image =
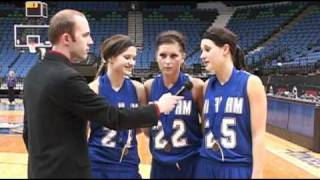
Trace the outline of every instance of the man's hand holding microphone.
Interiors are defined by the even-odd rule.
[[[178,102],[178,101],[183,99],[184,98],[183,96],[179,96],[173,95],[170,93],[166,93],[165,95],[164,93],[156,103],[159,109],[160,113],[168,113],[173,110],[175,106]]]
[[[175,106],[178,102],[184,98],[185,97],[181,96],[185,91],[190,90],[192,89],[193,85],[190,81],[188,81],[173,95],[170,93],[163,94],[160,98],[158,102],[155,103],[158,105],[158,106],[160,113],[168,113],[173,110]]]

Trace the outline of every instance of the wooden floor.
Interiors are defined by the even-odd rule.
[[[320,178],[320,153],[315,153],[272,135],[267,132],[266,139],[266,162],[264,170],[264,178]],[[21,134],[0,134],[0,178],[26,178],[27,158],[26,150],[22,140]],[[149,178],[151,157],[149,151],[148,140],[142,133],[137,136],[139,144],[139,154],[141,159],[140,172],[143,178]],[[2,108],[0,111],[0,123],[5,121],[13,123],[21,122],[23,114],[21,110],[2,110],[6,108]]]

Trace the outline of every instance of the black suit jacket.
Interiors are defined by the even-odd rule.
[[[47,53],[43,61],[35,65],[29,72],[24,81],[24,104],[25,110],[23,138],[29,153],[28,160],[28,178],[90,178],[90,166],[88,157],[87,140],[86,136],[87,120],[95,121],[106,127],[117,130],[142,127],[149,127],[157,124],[158,118],[158,113],[156,105],[150,105],[133,109],[117,109],[108,104],[105,99],[97,95],[89,88],[85,79],[75,70],[71,66],[67,58],[63,55],[54,51]]]

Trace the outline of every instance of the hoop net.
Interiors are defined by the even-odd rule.
[[[37,45],[36,43],[30,43],[32,44],[28,44],[28,48],[30,53],[36,53],[36,49]]]

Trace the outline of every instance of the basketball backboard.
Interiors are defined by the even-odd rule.
[[[48,38],[48,29],[49,25],[16,25],[18,24],[14,25],[14,46],[18,48],[29,48],[30,44],[36,44],[37,47],[42,48],[48,48],[52,46],[51,43]]]

